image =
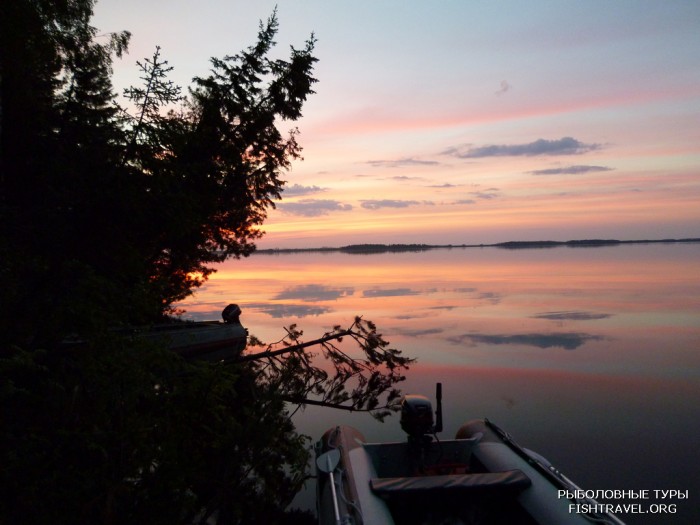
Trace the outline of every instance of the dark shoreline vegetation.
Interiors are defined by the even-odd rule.
[[[379,419],[399,408],[400,391],[396,387],[413,361],[389,345],[373,322],[358,315],[350,327],[333,326],[324,334],[304,334],[298,326],[279,327],[280,339],[268,345],[249,335],[246,355],[232,363],[183,358],[164,342],[130,335],[134,327],[144,332],[179,313],[176,303],[193,294],[214,270],[212,264],[252,254],[269,210],[281,196],[285,174],[302,152],[298,128],[278,129],[298,121],[307,98],[314,93],[315,36],[281,54],[274,49],[278,26],[276,11],[260,24],[256,41],[240,53],[211,59],[209,72],[183,89],[167,79],[172,68],[157,45],[152,56],[136,62],[143,84],[122,90],[128,105],[123,108],[112,84],[113,61],[127,52],[130,32],[103,34],[90,24],[95,1],[15,0],[0,3],[0,275],[3,285],[0,317],[0,522],[40,525],[188,524],[216,525],[314,523],[312,515],[287,508],[308,477],[309,437],[297,432],[291,415],[307,404],[369,413]]]
[[[575,248],[600,247],[635,244],[664,244],[687,243],[700,243],[700,238],[683,238],[677,239],[626,240],[606,239],[591,239],[560,241],[513,241],[491,244],[455,244],[441,245],[419,244],[360,244],[335,247],[273,249],[258,249],[254,253],[264,255],[270,255],[300,253],[326,253],[337,252],[351,254],[366,254],[404,252],[422,252],[432,250],[480,248],[496,248],[513,250],[522,249],[535,249],[565,247]]]

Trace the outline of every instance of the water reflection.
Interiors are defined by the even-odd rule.
[[[386,289],[380,289],[377,288],[369,290],[365,290],[361,293],[363,297],[375,298],[380,297],[401,297],[405,296],[418,295],[422,293],[430,293],[433,291],[419,291],[406,288]]]
[[[332,308],[299,304],[283,304],[261,303],[249,303],[245,306],[252,309],[266,314],[275,319],[286,319],[295,318],[299,319],[311,316],[317,316],[333,312]]]
[[[460,345],[467,344],[475,345],[481,343],[489,345],[502,345],[531,346],[539,348],[545,348],[556,347],[571,350],[575,349],[585,344],[586,342],[605,339],[601,336],[579,333],[541,333],[515,334],[503,335],[470,333],[455,337],[448,338],[449,342]]]
[[[570,311],[568,312],[547,312],[534,315],[533,318],[540,319],[546,319],[559,321],[570,320],[578,321],[583,320],[592,320],[605,319],[610,317],[614,314],[602,313],[598,313],[578,311]]]
[[[579,250],[563,248],[540,250],[457,249],[355,256],[340,253],[258,256],[227,262],[184,308],[193,319],[217,318],[225,305],[234,301],[243,307],[243,322],[251,332],[266,342],[279,339],[284,325],[299,323],[309,340],[338,324],[350,324],[357,313],[376,322],[393,345],[419,361],[409,373],[403,391],[430,394],[436,381],[445,384],[446,400],[445,436],[451,436],[465,419],[486,415],[511,432],[520,442],[546,455],[584,487],[598,489],[691,489],[691,501],[700,497],[700,484],[693,466],[700,462],[696,441],[700,426],[700,247],[696,245],[630,245]],[[363,415],[338,413],[309,408],[295,416],[299,429],[315,437],[334,424],[345,423],[360,427],[369,439],[403,439],[395,421],[382,425]],[[700,510],[679,502],[679,513],[653,523],[700,523]],[[630,523],[649,523],[631,516],[623,516]]]
[[[318,284],[309,284],[305,285],[300,285],[286,289],[278,293],[274,298],[278,300],[298,299],[307,302],[317,302],[334,301],[342,297],[354,294],[354,288],[336,288],[329,286]]]
[[[700,245],[630,245],[576,250],[564,248],[541,250],[460,249],[366,255],[360,258],[343,253],[270,255],[254,255],[247,259],[227,262],[184,308],[194,319],[217,318],[224,305],[235,301],[243,307],[243,319],[251,331],[263,339],[277,340],[283,325],[299,322],[308,334],[324,332],[336,324],[350,323],[357,313],[377,322],[391,342],[425,363],[499,365],[507,361],[510,366],[658,377],[698,377],[700,298]],[[425,339],[430,338],[431,353],[423,356]],[[551,349],[577,350],[561,355]]]

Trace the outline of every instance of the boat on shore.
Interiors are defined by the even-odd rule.
[[[518,445],[511,436],[487,419],[476,419],[463,424],[453,440],[439,440],[436,434],[442,430],[441,387],[438,383],[437,406],[435,422],[430,401],[423,396],[409,395],[402,400],[401,425],[408,438],[406,442],[386,443],[368,443],[358,430],[347,426],[331,427],[316,445],[317,497],[318,525],[395,525],[442,524],[545,525],[624,524],[600,505],[541,456]]]
[[[212,361],[231,359],[239,356],[246,347],[247,333],[241,324],[234,325],[213,321],[204,321],[202,322],[193,322],[180,325],[171,325],[155,326],[137,336],[141,339],[164,343],[169,349],[188,360],[193,359]]]
[[[161,346],[177,354],[187,360],[199,360],[217,362],[235,360],[241,356],[247,345],[248,331],[240,322],[241,309],[235,304],[230,304],[222,311],[222,321],[173,321],[155,325],[135,327],[125,327],[112,329],[111,333],[134,340],[147,341]],[[79,349],[87,345],[88,341],[79,335],[73,335],[66,338],[59,344],[59,348],[65,350]]]
[[[183,322],[166,324],[154,326],[136,334],[138,338],[163,344],[169,349],[186,359],[194,359],[210,361],[220,361],[238,357],[246,348],[248,332],[240,322],[241,309],[236,304],[230,304],[222,311],[222,321]]]
[[[241,309],[236,304],[230,304],[222,311],[222,321],[202,321],[198,322],[186,321],[168,323],[142,328],[135,328],[119,330],[123,334],[143,340],[160,344],[188,360],[202,360],[215,362],[238,358],[245,349],[247,344],[248,331],[240,322]]]

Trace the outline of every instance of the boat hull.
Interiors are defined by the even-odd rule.
[[[186,359],[192,359],[212,361],[218,361],[236,358],[241,354],[246,347],[248,332],[240,323],[225,323],[213,321],[211,322],[198,322],[164,325],[156,327],[136,334],[140,339],[156,342],[164,345],[171,350]]]

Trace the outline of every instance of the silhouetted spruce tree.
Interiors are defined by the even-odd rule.
[[[127,166],[135,171],[148,173],[152,217],[161,232],[154,244],[144,249],[150,265],[151,283],[163,301],[163,308],[166,312],[172,303],[185,297],[210,273],[210,264],[224,259],[249,255],[255,248],[254,241],[261,236],[260,227],[283,188],[282,174],[301,153],[294,129],[285,139],[276,126],[279,122],[297,120],[301,115],[301,108],[315,80],[311,75],[315,59],[312,54],[314,43],[313,36],[302,50],[292,49],[290,61],[270,59],[268,55],[274,45],[277,21],[274,15],[265,24],[261,24],[257,43],[238,55],[212,60],[212,72],[207,78],[195,78],[183,111],[162,116],[157,110],[161,103],[171,102],[178,92],[161,80],[166,66],[157,53],[143,67],[150,90],[128,90],[127,94],[137,106],[139,116],[135,117],[126,159]]]

